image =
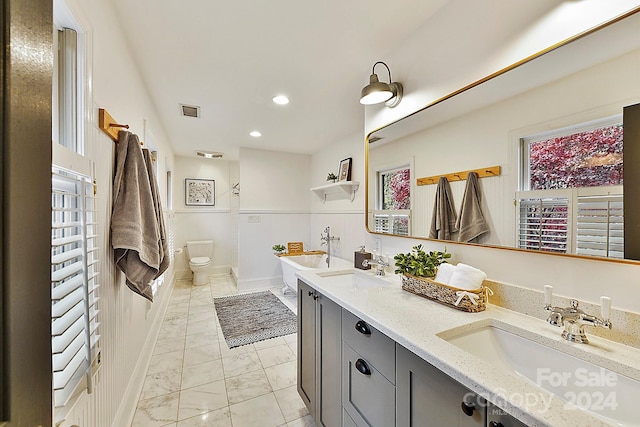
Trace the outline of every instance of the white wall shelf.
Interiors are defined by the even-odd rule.
[[[340,193],[349,196],[352,202],[359,187],[359,182],[353,181],[339,181],[337,182],[328,184],[316,187],[311,188],[311,192],[312,191],[325,202],[328,194],[333,194]]]

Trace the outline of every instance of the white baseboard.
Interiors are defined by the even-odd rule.
[[[211,267],[207,270],[207,274],[211,276],[215,276],[228,275],[231,273],[231,267],[224,265],[222,266],[217,266]],[[194,273],[189,269],[184,270],[177,270],[175,274],[177,280],[185,280],[192,279]]]
[[[237,287],[239,291],[259,289],[267,289],[275,287],[280,287],[284,286],[281,275],[276,277],[270,277],[253,279],[245,280],[237,280]]]

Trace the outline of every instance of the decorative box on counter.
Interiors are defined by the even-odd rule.
[[[490,289],[483,284],[478,290],[468,290],[454,287],[444,284],[436,282],[432,279],[428,278],[415,276],[405,273],[402,277],[402,289],[412,293],[435,301],[462,311],[471,312],[480,312],[485,310],[488,298],[486,293],[493,293]]]

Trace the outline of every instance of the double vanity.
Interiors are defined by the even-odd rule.
[[[489,304],[484,312],[476,313],[461,312],[402,290],[400,276],[376,276],[370,271],[344,269],[317,271],[311,270],[298,272],[298,391],[319,426],[379,426],[383,427],[426,426],[627,426],[640,425],[640,415],[636,408],[640,390],[640,350],[590,335],[590,344],[571,343],[561,337],[562,330],[539,319]]]

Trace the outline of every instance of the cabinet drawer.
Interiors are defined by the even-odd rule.
[[[372,365],[390,381],[395,385],[395,342],[387,336],[346,310],[342,309],[342,333],[343,341],[350,346]]]
[[[343,407],[357,426],[366,427],[393,427],[395,423],[395,385],[388,380],[371,364],[353,349],[345,344],[343,348],[343,388],[342,399]]]

